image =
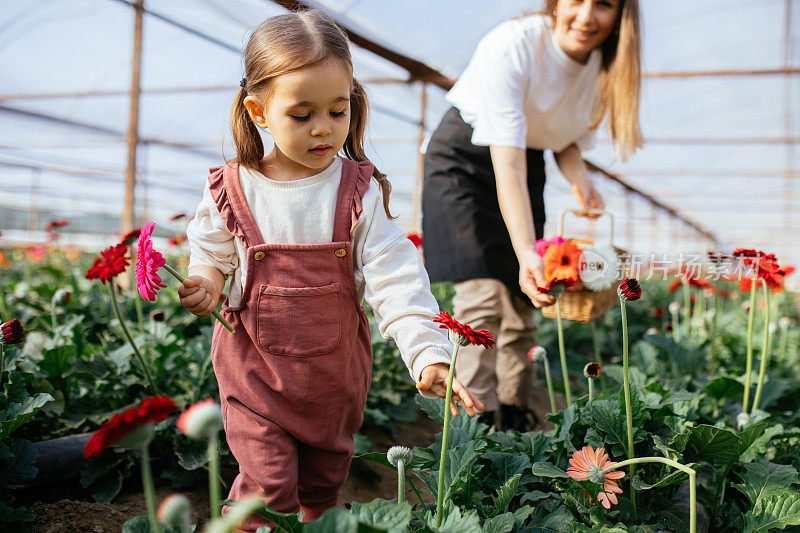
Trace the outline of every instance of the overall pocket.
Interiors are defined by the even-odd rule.
[[[259,290],[256,318],[257,341],[261,349],[273,354],[292,356],[310,356],[326,354],[332,351],[339,345],[341,338],[341,296],[339,284],[335,283],[320,287],[291,288],[266,285],[262,285]]]

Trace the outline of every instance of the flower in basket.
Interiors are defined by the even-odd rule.
[[[585,288],[592,291],[600,291],[611,288],[617,279],[619,263],[616,251],[609,245],[585,245],[582,250],[582,255],[580,261],[580,265],[579,276]]]
[[[125,271],[129,263],[129,259],[126,255],[127,251],[127,246],[123,243],[108,247],[102,251],[99,257],[95,258],[93,265],[87,272],[85,278],[91,280],[98,279],[104,284]]]
[[[18,319],[13,319],[4,323],[0,327],[0,345],[11,345],[20,343],[24,340],[25,336],[23,327]]]
[[[543,258],[548,248],[554,245],[558,245],[564,242],[564,240],[559,234],[549,239],[538,239],[535,243],[535,252]]]
[[[414,244],[417,249],[421,248],[423,244],[423,240],[421,236],[417,233],[415,232],[411,232],[407,234],[407,238]]]
[[[547,280],[558,277],[562,279],[579,279],[580,262],[582,253],[580,248],[573,241],[564,241],[562,243],[548,247],[543,257],[544,269],[544,273]]]
[[[110,420],[94,433],[86,445],[84,452],[85,457],[99,457],[109,448],[114,445],[118,445],[128,448],[140,448],[144,445],[148,444],[152,437],[152,429],[155,424],[164,420],[175,410],[175,403],[167,396],[158,396],[144,399],[138,407],[131,407],[120,413],[115,414]]]
[[[565,289],[574,286],[577,280],[573,277],[563,278],[556,276],[547,282],[544,287],[537,287],[537,291],[557,297],[561,295]]]
[[[616,505],[618,501],[616,494],[623,493],[616,481],[624,477],[624,472],[618,471],[603,472],[606,468],[613,467],[616,463],[609,461],[608,456],[602,447],[595,450],[591,446],[586,446],[575,452],[569,460],[571,466],[565,471],[569,476],[578,481],[588,480],[602,487],[597,497],[605,509],[610,509],[612,504]]]

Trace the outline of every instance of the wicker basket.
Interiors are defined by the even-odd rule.
[[[601,291],[591,291],[587,289],[573,290],[567,290],[560,297],[561,314],[564,319],[586,323],[603,315],[607,310],[618,302],[616,285]],[[563,226],[565,213],[578,213],[578,210],[564,209],[559,213],[558,234],[564,238]],[[556,305],[542,307],[542,313],[545,317],[553,319],[557,318]],[[610,222],[610,232],[609,243],[613,242],[614,223],[613,216],[607,210],[601,213],[609,216]],[[612,248],[616,251],[620,264],[624,264],[624,260],[627,252],[611,244]],[[593,244],[593,240],[581,238],[575,238],[571,240],[584,244]]]

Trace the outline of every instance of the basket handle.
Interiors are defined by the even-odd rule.
[[[579,214],[585,214],[596,215],[599,217],[606,215],[609,217],[610,227],[609,240],[609,244],[613,244],[614,230],[614,219],[612,213],[606,210],[585,210],[565,208],[561,210],[559,214],[557,234],[563,238],[564,220],[566,213]]]

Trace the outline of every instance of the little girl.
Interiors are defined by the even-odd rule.
[[[261,493],[269,507],[281,512],[305,512],[306,520],[314,519],[337,503],[338,489],[346,478],[354,447],[353,434],[359,429],[370,383],[372,357],[369,324],[361,303],[364,297],[374,311],[382,336],[394,338],[419,391],[444,397],[451,350],[447,337],[431,319],[439,311],[416,248],[390,219],[388,205],[391,188],[385,176],[364,158],[363,141],[368,105],[363,88],[354,78],[347,37],[325,13],[313,10],[270,18],[253,31],[245,50],[245,76],[232,108],[230,121],[237,150],[236,160],[211,170],[203,198],[187,231],[191,254],[189,276],[179,290],[182,304],[195,315],[208,316],[216,306],[228,275],[233,277],[222,314],[236,330],[233,335],[216,323],[212,345],[212,358],[219,385],[227,441],[241,468],[228,497],[237,501],[251,493]],[[454,396],[471,417],[484,407],[455,379]],[[274,149],[265,155],[258,128],[268,129],[274,141]],[[267,521],[250,519],[243,529],[253,531]],[[457,415],[456,401],[449,408]]]

